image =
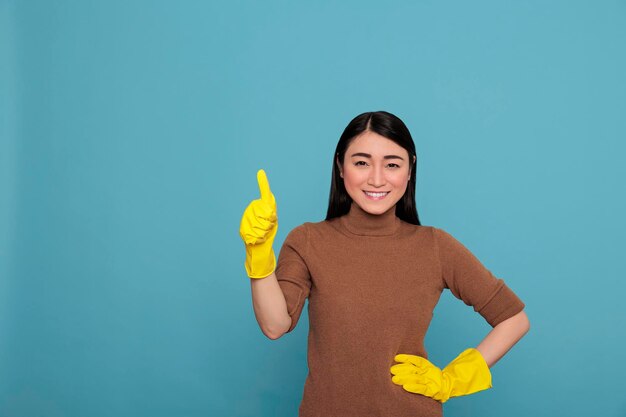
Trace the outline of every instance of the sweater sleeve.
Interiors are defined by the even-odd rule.
[[[285,297],[288,311],[292,321],[291,325],[287,332],[291,332],[295,327],[301,314],[305,301],[309,294],[311,286],[311,280],[310,273],[305,260],[306,258],[308,234],[305,223],[294,228],[286,237],[279,254],[276,270],[276,277]]]
[[[463,301],[466,305],[471,306],[493,327],[523,310],[525,305],[515,293],[507,286],[503,280],[496,277],[461,243],[443,229],[433,228],[440,262],[444,287],[449,288],[455,297]]]

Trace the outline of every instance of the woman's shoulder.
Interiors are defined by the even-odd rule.
[[[288,234],[304,234],[308,235],[309,233],[323,230],[328,227],[326,219],[319,221],[307,221],[299,224],[291,228]]]
[[[307,221],[293,227],[288,234],[291,235],[302,235],[312,239],[321,238],[326,238],[330,235],[339,231],[341,229],[336,226],[340,218],[334,218],[329,220]]]
[[[329,220],[324,219],[317,221],[308,221],[303,223],[298,227],[303,227],[310,233],[322,233],[322,234],[334,231],[336,228],[336,224],[340,218],[334,218]]]
[[[417,225],[407,222],[403,220],[400,220],[401,224],[401,233],[410,235],[429,236],[434,236],[436,227],[429,225]]]

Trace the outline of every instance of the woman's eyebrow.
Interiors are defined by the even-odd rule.
[[[360,152],[359,152],[352,154],[351,157],[360,156],[368,158],[371,158],[371,154]],[[382,158],[385,159],[397,159],[404,160],[403,158],[397,155],[386,155]]]

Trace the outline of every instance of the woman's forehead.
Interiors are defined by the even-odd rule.
[[[364,153],[372,155],[372,157],[382,157],[388,155],[398,155],[404,157],[408,156],[407,150],[393,141],[385,137],[374,132],[367,131],[353,139],[346,150],[346,155],[349,157],[356,153]]]

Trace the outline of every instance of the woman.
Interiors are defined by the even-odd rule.
[[[352,120],[343,132],[334,155],[329,207],[325,221],[303,223],[288,234],[276,262],[272,246],[277,229],[276,202],[262,169],[257,174],[261,195],[248,206],[241,221],[240,232],[246,248],[246,271],[251,279],[253,306],[257,320],[265,336],[275,340],[295,328],[307,297],[309,302],[308,374],[299,413],[300,417],[317,416],[343,417],[358,416],[442,416],[442,404],[451,397],[470,394],[492,387],[490,369],[530,328],[523,303],[502,280],[497,278],[461,243],[441,228],[420,225],[415,204],[416,152],[410,133],[402,121],[386,111],[362,113]],[[442,370],[428,361],[423,340],[440,296],[445,287],[483,317],[494,328],[476,348],[468,348]]]

